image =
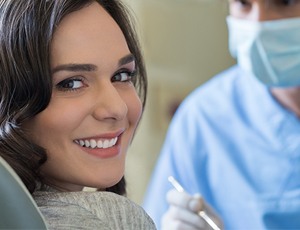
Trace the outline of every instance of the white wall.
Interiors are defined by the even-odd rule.
[[[215,74],[226,68],[234,63],[227,50],[227,30],[225,22],[225,18],[227,14],[227,7],[223,0],[125,0],[135,12],[145,55],[149,81],[149,88],[148,99],[144,115],[132,145],[129,150],[128,155],[126,175],[128,183],[128,196],[138,203],[141,204],[148,181],[163,142],[170,118],[168,113],[171,105],[184,97],[197,86],[206,81]]]

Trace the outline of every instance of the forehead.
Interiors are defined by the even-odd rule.
[[[62,20],[54,34],[51,46],[51,63],[52,67],[67,62],[71,63],[88,62],[97,64],[101,60],[111,60],[122,57],[128,54],[129,52],[126,40],[120,28],[113,18],[108,14],[102,6],[95,2],[79,10],[69,14]]]

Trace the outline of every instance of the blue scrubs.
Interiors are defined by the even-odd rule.
[[[156,223],[159,230],[161,218],[168,208],[165,197],[168,190],[172,188],[167,179],[170,175],[174,176],[190,194],[201,193],[204,198],[216,211],[224,222],[225,229],[257,230],[262,229],[300,229],[300,121],[293,113],[283,108],[270,93],[269,89],[254,78],[246,75],[235,65],[198,88],[187,97],[177,111],[170,125],[168,133],[150,183],[143,206]]]

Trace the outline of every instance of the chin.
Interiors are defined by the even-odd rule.
[[[109,177],[103,178],[101,180],[99,184],[99,181],[97,182],[92,186],[90,187],[100,188],[98,189],[105,190],[107,188],[111,187],[115,185],[121,180],[124,175],[124,173],[120,173],[120,174]]]

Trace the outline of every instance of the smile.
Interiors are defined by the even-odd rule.
[[[118,137],[114,137],[116,138],[107,139],[97,140],[93,139],[87,140],[75,140],[74,142],[82,147],[91,148],[93,149],[98,148],[103,148],[103,149],[112,147],[117,143]]]

